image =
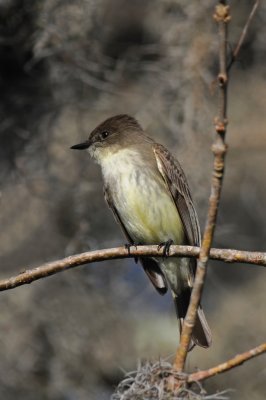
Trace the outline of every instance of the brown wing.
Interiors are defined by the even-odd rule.
[[[157,163],[158,168],[168,187],[180,215],[184,228],[185,233],[187,240],[187,244],[199,246],[201,241],[200,236],[200,229],[197,215],[193,203],[188,184],[184,173],[179,163],[166,148],[159,144],[154,144],[153,148]]]
[[[159,170],[168,187],[180,215],[184,228],[188,244],[199,246],[201,241],[200,236],[200,229],[197,215],[193,204],[191,195],[185,175],[178,161],[172,156],[170,152],[161,145],[157,144],[154,144],[153,148]],[[203,347],[209,347],[211,344],[211,332],[206,320],[201,306],[199,306],[196,320],[192,335],[192,342]],[[178,298],[174,296],[178,316],[181,320],[185,317],[190,300],[190,291],[185,288],[182,293]],[[190,273],[189,284],[190,288],[193,284],[194,276],[196,268],[196,259],[190,259],[189,266]]]
[[[158,264],[154,259],[150,258],[139,258],[144,270],[148,276],[150,280],[156,289],[160,294],[165,294],[167,291],[167,284],[164,276]],[[107,186],[104,186],[104,196],[107,203],[109,207],[112,211],[117,222],[120,226],[129,243],[130,244],[134,245],[134,242],[130,236],[114,204],[110,191]]]

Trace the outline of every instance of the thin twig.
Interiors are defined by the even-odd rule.
[[[225,137],[227,121],[227,87],[228,79],[226,70],[227,64],[227,54],[226,50],[227,44],[227,26],[230,19],[230,10],[227,1],[220,1],[215,10],[214,19],[218,22],[220,44],[219,53],[220,71],[218,75],[219,95],[219,116],[215,119],[216,138],[212,148],[214,155],[214,161],[211,188],[211,192],[209,200],[209,206],[203,238],[203,240],[197,265],[197,269],[189,306],[186,317],[184,321],[182,332],[173,367],[178,372],[182,372],[184,368],[186,358],[191,340],[192,331],[195,324],[196,316],[202,293],[207,269],[207,265],[216,222],[221,192],[224,169],[224,162],[227,149],[225,142]]]
[[[231,359],[223,363],[204,371],[199,371],[188,375],[187,382],[191,382],[200,381],[207,379],[216,375],[224,372],[236,367],[253,358],[257,356],[266,352],[266,343],[264,343],[252,349],[241,354],[237,355]]]
[[[260,2],[261,1],[257,0],[254,4],[252,9],[247,20],[245,25],[243,29],[238,42],[232,54],[232,57],[227,67],[227,71],[228,73],[233,64],[236,60],[243,43],[252,20],[256,12]]]
[[[120,247],[93,251],[82,253],[44,264],[32,269],[25,269],[18,275],[5,279],[0,280],[0,291],[12,289],[55,274],[78,266],[95,262],[117,259],[141,257],[163,257],[163,248],[159,249],[157,245],[151,245],[149,246],[133,246],[130,248],[130,252],[124,247]],[[210,250],[210,259],[222,261],[229,263],[245,263],[263,266],[266,267],[266,253],[260,252],[252,252],[229,249],[216,249],[214,248]],[[200,250],[198,247],[172,245],[169,250],[169,257],[179,256],[186,257],[198,257]]]

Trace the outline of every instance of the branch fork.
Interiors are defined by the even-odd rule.
[[[221,194],[227,148],[225,141],[226,130],[228,122],[227,117],[227,96],[228,74],[229,70],[227,60],[228,24],[231,19],[229,7],[226,0],[220,0],[218,5],[216,5],[213,17],[218,24],[219,36],[219,66],[220,70],[217,76],[217,82],[219,90],[219,115],[215,120],[215,127],[216,135],[212,149],[214,157],[210,196],[205,228],[197,266],[196,273],[187,314],[184,321],[178,349],[177,350],[173,366],[173,370],[179,372],[183,372],[193,329],[195,324],[196,316],[203,290],[207,270],[207,266],[214,234],[217,218],[218,210]],[[234,55],[238,54],[245,35],[247,31],[247,24],[250,24],[251,16],[249,16],[247,23],[241,36],[237,48],[234,53]],[[254,10],[255,5],[251,13],[253,17],[255,11]]]

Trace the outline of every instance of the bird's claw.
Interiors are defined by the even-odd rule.
[[[133,245],[130,243],[126,243],[124,246],[125,248],[128,252],[129,255],[130,253],[130,249]]]
[[[124,245],[126,250],[127,250],[129,255],[130,255],[130,248],[133,247],[137,248],[137,245],[134,243],[127,243]],[[138,257],[136,256],[134,258],[136,264],[138,261]]]
[[[158,245],[158,252],[162,247],[163,249],[163,258],[165,258],[169,257],[170,252],[170,248],[173,243],[174,243],[172,239],[169,239],[165,242],[163,242]]]

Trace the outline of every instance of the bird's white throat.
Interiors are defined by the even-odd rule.
[[[106,149],[105,154],[98,154],[98,161],[102,168],[104,179],[108,179],[108,177],[118,175],[131,175],[136,169],[141,167],[145,169],[145,162],[137,150],[124,148],[119,150],[114,153]]]

